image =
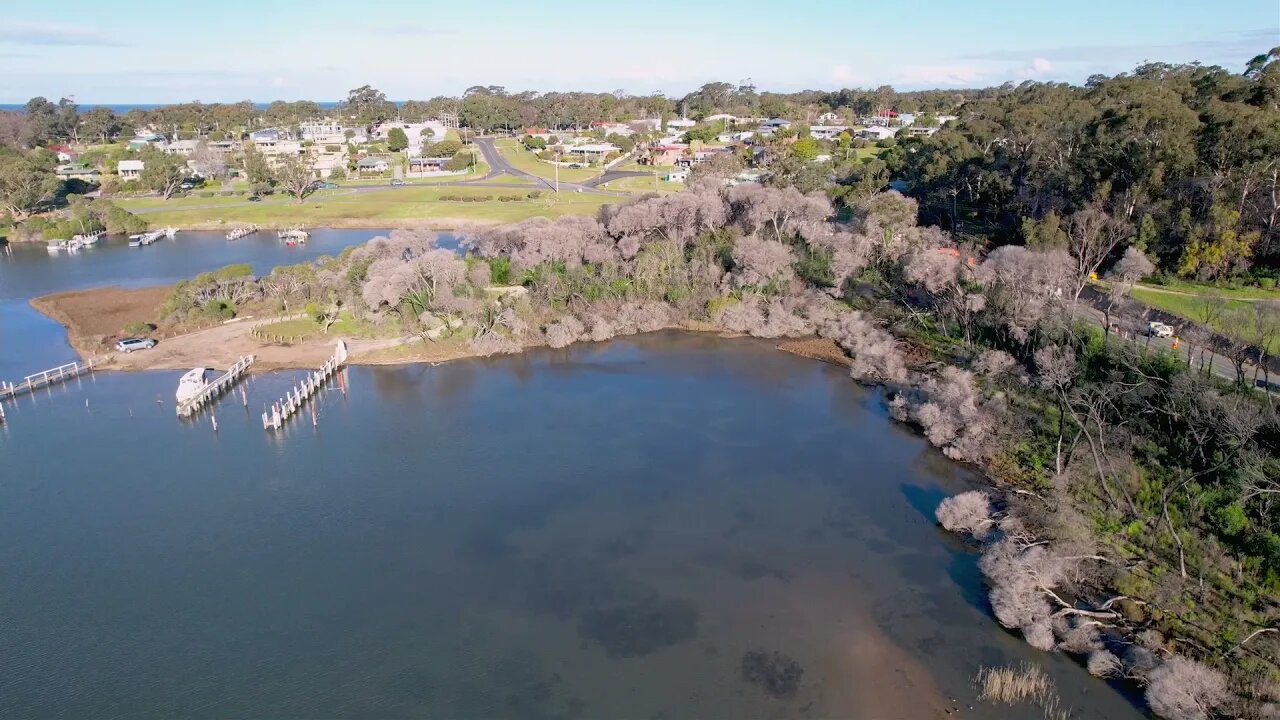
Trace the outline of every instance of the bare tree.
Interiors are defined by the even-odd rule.
[[[1112,324],[1112,313],[1116,306],[1128,296],[1138,281],[1154,272],[1156,266],[1139,250],[1133,246],[1126,248],[1122,257],[1113,266],[1109,275],[1108,301],[1104,307],[1105,321],[1104,336],[1109,334]]]
[[[1073,213],[1067,221],[1068,251],[1072,260],[1071,273],[1072,286],[1071,309],[1071,318],[1074,319],[1079,296],[1102,264],[1123,239],[1131,233],[1128,224],[1111,216],[1102,209],[1095,205]]]
[[[1167,720],[1212,720],[1231,697],[1226,677],[1219,671],[1179,655],[1174,655],[1150,672],[1146,696],[1147,703],[1156,714]]]
[[[990,497],[986,492],[974,490],[966,492],[944,499],[937,509],[935,515],[942,527],[953,532],[967,533],[978,539],[983,539],[990,533],[995,523],[992,517],[994,513]]]

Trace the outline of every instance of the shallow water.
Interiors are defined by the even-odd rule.
[[[980,665],[1034,660],[1048,667],[1076,718],[1143,718],[1120,694],[1064,658],[1034,651],[989,619],[971,550],[933,525],[936,501],[972,482],[965,471],[887,418],[878,393],[859,388],[839,369],[776,351],[768,343],[668,333],[490,360],[347,370],[345,394],[332,387],[319,397],[317,428],[304,416],[279,436],[264,433],[256,415],[301,373],[271,373],[248,381],[249,408],[229,397],[217,408],[218,433],[206,417],[180,423],[168,402],[181,372],[101,373],[6,404],[10,420],[0,437],[0,716],[699,718],[787,717],[922,718],[957,700],[960,718],[1039,718],[1032,709],[976,707],[970,679]],[[803,670],[791,694],[777,698],[744,678],[743,656],[756,651],[785,654]]]
[[[0,379],[13,381],[30,374],[77,358],[65,342],[65,331],[29,306],[29,300],[49,293],[111,285],[141,287],[170,283],[230,264],[249,263],[261,274],[278,265],[297,263],[323,255],[335,255],[348,247],[389,231],[316,229],[307,244],[291,248],[283,244],[272,232],[263,232],[229,243],[223,233],[181,231],[171,240],[162,240],[147,247],[129,248],[125,236],[107,237],[97,245],[77,252],[50,254],[41,244],[15,243],[7,253],[0,246]],[[451,235],[442,233],[440,243],[447,247],[457,243]]]

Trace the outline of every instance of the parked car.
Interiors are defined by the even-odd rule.
[[[180,185],[181,189],[185,190],[189,190],[194,188],[197,186],[191,182],[185,182]]]
[[[1164,338],[1172,337],[1174,333],[1172,327],[1163,323],[1153,321],[1148,323],[1146,330],[1146,334],[1151,337]]]
[[[249,202],[261,202],[262,198],[259,196],[255,195],[247,198],[248,203]]]
[[[155,340],[150,338],[136,337],[132,337],[119,340],[115,344],[116,350],[121,352],[130,353],[136,350],[144,350],[153,348],[156,344]]]
[[[581,169],[585,166],[581,163],[571,163],[568,167],[572,169]]]
[[[392,180],[390,184],[393,186],[402,186],[407,183],[402,179],[397,179]]]
[[[318,186],[319,189],[335,189],[339,187],[338,183],[330,182],[321,182]]]

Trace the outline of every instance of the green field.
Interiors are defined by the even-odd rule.
[[[1159,291],[1139,286],[1130,291],[1133,298],[1149,306],[1197,323],[1203,323],[1212,297],[1179,294]],[[1247,320],[1251,314],[1243,322],[1234,323],[1219,317],[1212,317],[1208,325],[1215,330],[1229,336],[1250,341],[1254,334],[1249,327]],[[1230,313],[1240,310],[1252,310],[1254,304],[1248,300],[1236,299],[1224,299],[1224,310]],[[1273,338],[1268,344],[1267,353],[1274,353],[1280,351],[1280,338]],[[1268,297],[1274,297],[1277,293],[1271,292]]]
[[[532,152],[524,149],[516,139],[504,138],[495,141],[495,146],[510,163],[519,170],[550,180],[555,180],[557,175],[555,166],[542,161]],[[558,175],[560,182],[579,183],[597,177],[600,173],[593,169],[573,169],[561,167]]]
[[[684,183],[666,181],[661,179],[662,173],[655,173],[649,177],[628,177],[606,183],[601,188],[617,191],[638,193],[651,192],[679,192],[685,188]]]
[[[569,214],[593,214],[603,205],[619,199],[594,193],[573,193],[554,197],[549,191],[534,200],[527,197],[531,190],[523,187],[501,188],[408,186],[356,192],[353,188],[317,192],[299,205],[284,197],[250,204],[243,198],[186,198],[163,201],[152,198],[116,201],[125,209],[164,208],[140,215],[152,226],[172,225],[177,227],[210,226],[233,222],[274,226],[301,224],[309,226],[376,225],[381,221],[429,220],[510,222],[537,216],[554,217]],[[487,198],[480,201],[443,200],[441,196]],[[498,196],[518,198],[510,201],[499,201]]]
[[[1157,291],[1161,289],[1197,295],[1214,296],[1220,296],[1225,298],[1259,300],[1280,300],[1280,290],[1269,290],[1258,287],[1248,286],[1227,286],[1181,280],[1168,280],[1158,284],[1152,283],[1142,283],[1138,287],[1147,287]]]

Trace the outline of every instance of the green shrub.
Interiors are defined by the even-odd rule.
[[[215,192],[211,191],[202,191],[196,194],[202,198],[209,198],[215,196]]]
[[[146,322],[134,322],[125,326],[123,329],[124,334],[133,336],[146,334],[154,330],[155,326]]]
[[[1277,279],[1273,277],[1264,277],[1259,279],[1258,283],[1260,288],[1270,290],[1276,289],[1277,285]]]
[[[219,191],[219,196],[224,197],[230,197],[233,195],[233,191]]]

